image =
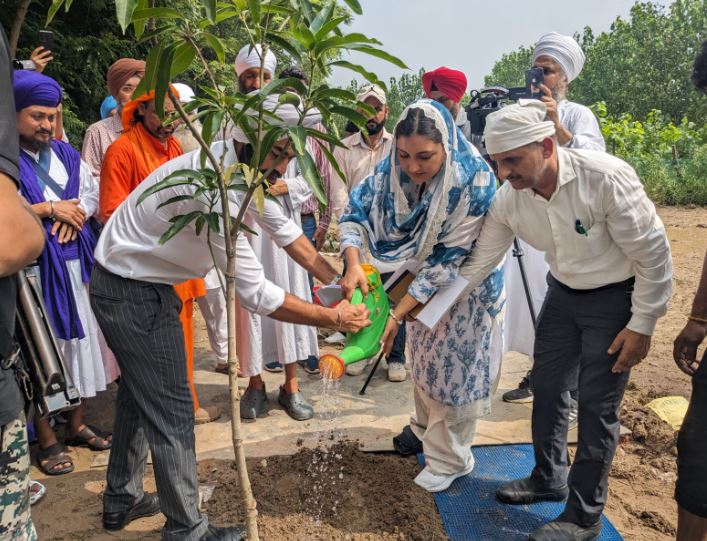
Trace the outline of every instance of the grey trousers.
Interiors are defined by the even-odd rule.
[[[148,448],[152,454],[154,471],[161,510],[167,519],[163,533],[163,540],[198,541],[207,530],[207,518],[198,512],[198,485],[196,471],[193,401],[187,379],[185,344],[179,317],[181,303],[172,286],[125,279],[97,267],[93,270],[90,285],[91,305],[108,345],[115,355],[121,370],[121,378],[117,395],[113,439],[107,473],[107,484],[103,501],[105,512],[123,512],[142,497],[142,487]]]
[[[609,470],[619,439],[619,410],[629,373],[615,374],[610,371],[618,356],[606,352],[616,336],[627,324],[631,315],[632,281],[586,292],[569,289],[548,274],[549,288],[538,319],[534,352],[534,363],[531,374],[534,396],[532,416],[532,433],[536,464],[532,474],[533,479],[546,487],[558,487],[567,483],[570,491],[563,518],[586,527],[599,520],[607,499]],[[579,394],[578,443],[576,457],[568,473],[567,440],[569,392],[578,380]]]

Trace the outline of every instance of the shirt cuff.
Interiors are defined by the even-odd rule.
[[[284,304],[286,292],[283,289],[269,281],[266,281],[261,292],[260,301],[255,310],[256,313],[260,315],[267,316],[279,308]]]
[[[650,316],[635,314],[634,313],[626,326],[628,329],[646,336],[652,336],[654,332],[657,322],[657,318]]]
[[[292,220],[288,220],[277,232],[277,234],[274,238],[279,247],[283,248],[288,246],[297,240],[303,233],[302,229]]]

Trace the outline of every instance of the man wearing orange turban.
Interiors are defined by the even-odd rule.
[[[123,108],[121,119],[124,132],[109,148],[105,156],[101,172],[99,204],[99,214],[104,223],[127,197],[149,174],[168,161],[183,154],[180,143],[173,135],[175,124],[164,125],[155,109],[155,91],[152,91],[128,102]],[[193,310],[194,299],[203,296],[206,292],[203,279],[194,279],[176,285],[175,289],[182,302],[182,308],[180,315],[185,341],[189,382],[193,397],[196,423],[212,422],[221,415],[218,407],[200,408],[193,381],[194,353]],[[175,108],[171,100],[167,95],[164,105],[165,116],[174,113]],[[171,87],[173,94],[179,99],[179,94],[175,88]]]

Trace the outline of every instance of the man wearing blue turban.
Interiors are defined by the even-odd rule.
[[[53,139],[58,107],[62,99],[62,90],[54,79],[33,71],[19,71],[14,74],[13,86],[20,146],[20,190],[42,221],[46,238],[45,247],[33,272],[38,273],[44,302],[56,337],[82,399],[94,396],[118,376],[116,360],[105,347],[102,355],[102,335],[90,307],[87,286],[94,263],[93,253],[98,239],[90,221],[98,206],[98,187],[87,165],[81,161],[79,153],[67,143]],[[49,476],[72,472],[73,464],[64,446],[59,443],[46,418],[36,421],[40,446],[38,461],[41,469]],[[68,432],[70,445],[84,445],[96,450],[108,449],[112,445],[110,436],[84,424],[84,402],[70,413]]]

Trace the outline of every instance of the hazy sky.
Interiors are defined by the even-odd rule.
[[[618,15],[626,19],[635,0],[459,0],[360,0],[364,15],[356,17],[350,28],[350,32],[359,32],[382,41],[384,50],[399,57],[416,73],[420,68],[432,69],[443,65],[466,72],[470,90],[483,85],[483,77],[490,73],[494,63],[506,52],[512,51],[523,45],[531,45],[541,35],[552,30],[569,35],[589,25],[597,34],[608,29]],[[357,54],[346,58],[375,72],[386,84],[391,76],[398,77],[403,72],[393,65],[369,56]],[[339,86],[347,86],[352,79],[362,79],[350,70],[336,69],[330,81]],[[671,0],[658,0],[662,5],[669,5]]]

